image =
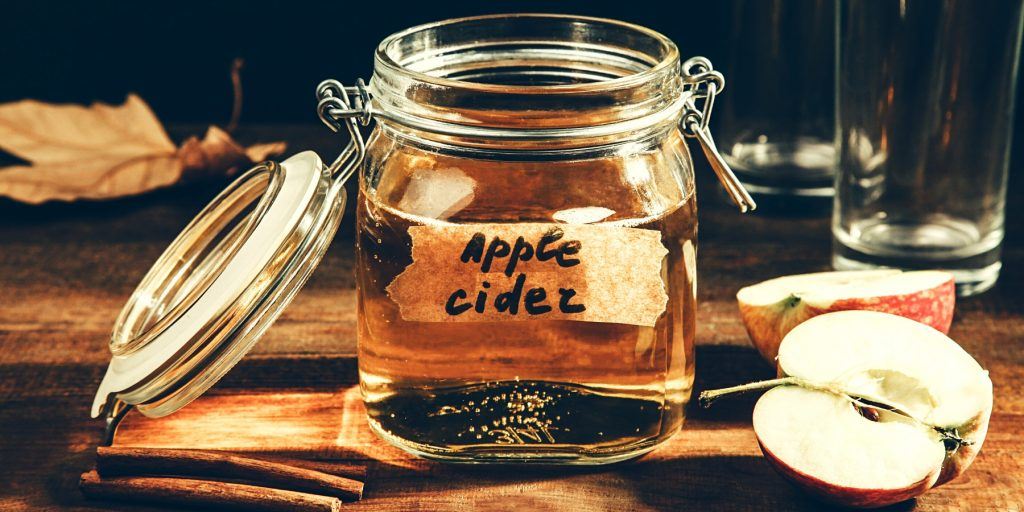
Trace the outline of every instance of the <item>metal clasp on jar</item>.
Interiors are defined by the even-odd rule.
[[[725,79],[721,73],[713,70],[711,62],[703,57],[693,57],[682,63],[682,75],[691,95],[687,100],[679,125],[685,136],[697,139],[710,165],[732,200],[744,213],[756,209],[756,204],[718,151],[708,126],[716,95],[724,91]]]
[[[320,83],[316,89],[318,117],[335,133],[339,133],[343,127],[349,132],[350,139],[342,152],[328,168],[332,177],[342,185],[347,181],[362,162],[365,156],[365,143],[356,121],[364,126],[368,125],[372,118],[369,94],[362,79],[357,79],[355,87],[346,87],[336,80],[330,79]],[[356,100],[350,101],[349,94],[353,94]]]
[[[756,204],[718,151],[708,127],[716,95],[724,90],[725,80],[722,74],[714,70],[710,61],[703,57],[693,57],[682,63],[682,75],[688,95],[680,120],[680,129],[686,137],[697,139],[712,169],[732,200],[743,213],[756,209]],[[365,143],[356,123],[367,126],[374,116],[371,106],[370,95],[363,80],[358,78],[355,86],[347,87],[335,80],[324,80],[317,88],[317,109],[320,120],[335,132],[340,132],[343,127],[350,133],[350,140],[342,152],[329,168],[332,175],[344,184],[365,157]]]

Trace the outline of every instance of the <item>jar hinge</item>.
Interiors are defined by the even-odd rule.
[[[718,151],[708,127],[715,97],[725,88],[725,80],[722,74],[714,70],[710,61],[703,57],[693,57],[683,63],[682,68],[684,86],[689,93],[681,120],[681,129],[686,137],[697,138],[709,163],[732,200],[744,212],[755,210],[756,204]]]
[[[105,429],[100,444],[102,446],[112,446],[116,431],[124,417],[135,407],[115,397],[111,396],[108,400],[104,410],[105,422]]]
[[[369,95],[363,80],[358,78],[354,87],[346,87],[336,80],[330,79],[320,83],[316,89],[318,117],[333,131],[339,133],[344,125],[351,138],[341,153],[328,168],[330,174],[335,181],[342,185],[350,178],[365,156],[365,143],[356,121],[364,126],[368,125],[372,118]],[[354,98],[350,103],[350,93]]]

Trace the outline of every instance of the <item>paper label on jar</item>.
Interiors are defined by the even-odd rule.
[[[387,288],[388,295],[399,306],[402,318],[407,321],[452,322],[567,320],[653,326],[665,310],[668,300],[662,275],[663,261],[668,252],[658,231],[615,226],[525,223],[521,224],[478,224],[410,227],[413,261]]]

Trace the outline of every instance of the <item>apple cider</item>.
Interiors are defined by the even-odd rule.
[[[415,27],[386,38],[377,49],[373,77],[368,87],[330,89],[353,98],[354,106],[333,97],[325,114],[376,122],[360,168],[357,219],[358,354],[361,389],[370,426],[381,438],[413,454],[453,462],[600,464],[630,459],[657,447],[681,428],[694,381],[697,213],[692,160],[684,136],[698,139],[722,180],[732,177],[706,132],[712,97],[725,83],[703,57],[681,63],[676,45],[659,33],[623,22],[573,16],[525,14],[464,18]],[[736,200],[740,185],[726,183]]]
[[[424,455],[457,459],[506,458],[542,460],[624,458],[644,452],[677,431],[681,423],[694,376],[696,202],[679,157],[686,154],[680,137],[674,143],[625,157],[524,162],[509,162],[432,156],[412,148],[369,156],[384,159],[376,180],[363,179],[358,207],[359,365],[368,415],[375,430],[398,445]],[[582,223],[656,231],[666,251],[659,276],[669,297],[663,312],[652,326],[566,320],[518,319],[513,321],[429,322],[406,320],[386,288],[413,263],[410,227],[428,225],[546,223]],[[495,286],[466,293],[475,298],[485,291],[487,308],[502,290]]]

